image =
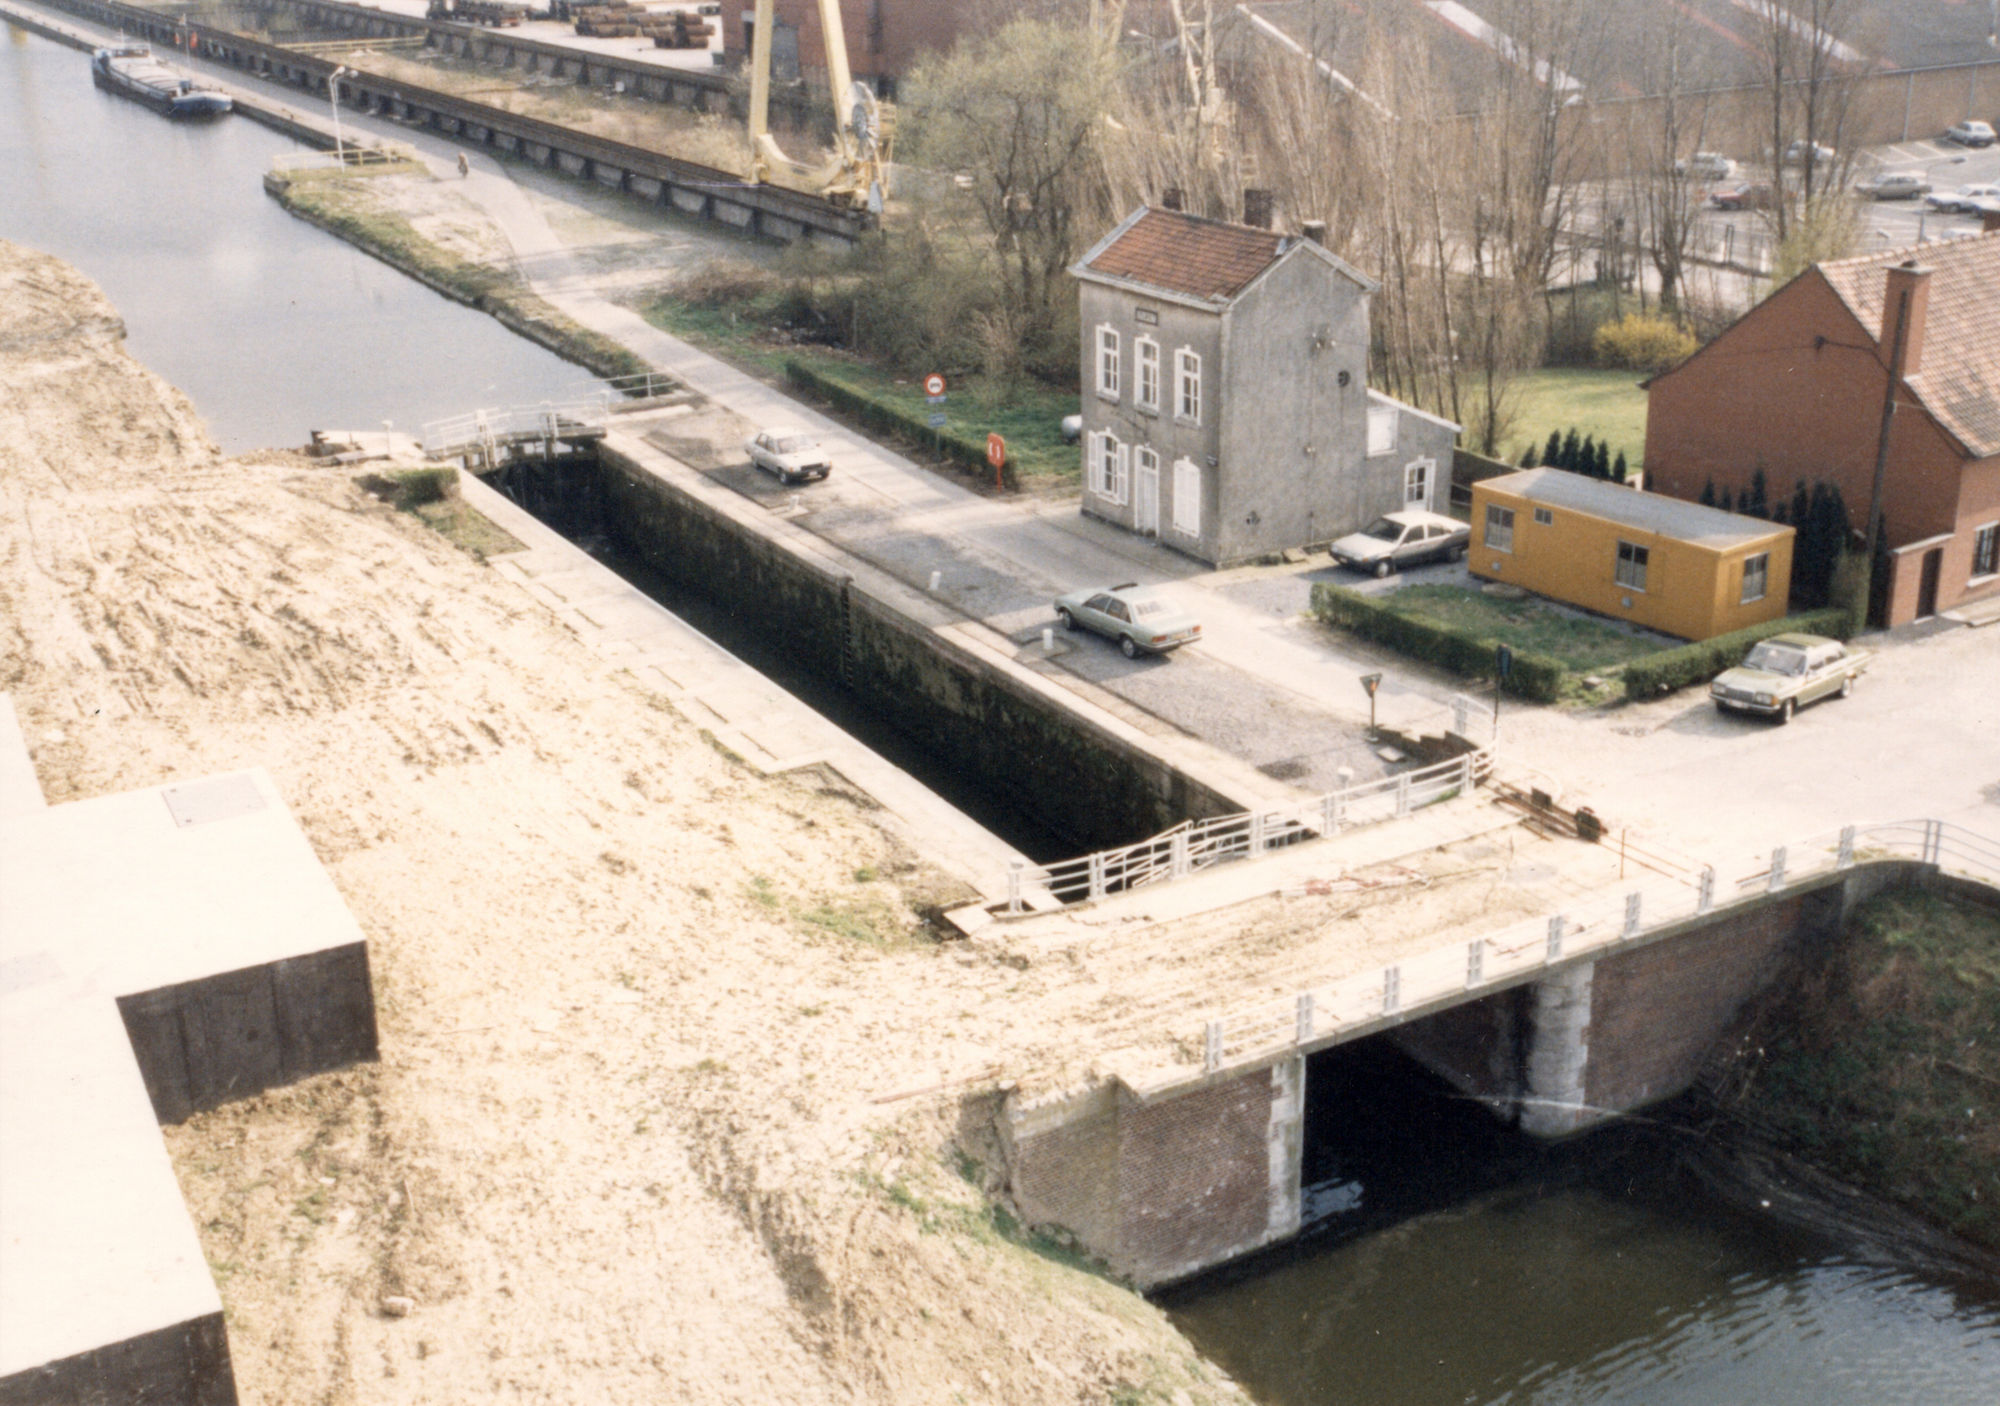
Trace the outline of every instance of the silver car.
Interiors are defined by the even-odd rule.
[[[1921,172],[1914,171],[1884,172],[1856,184],[1857,193],[1875,200],[1912,199],[1927,194],[1932,187]]]
[[[1087,629],[1116,640],[1127,659],[1142,653],[1162,654],[1201,637],[1202,628],[1198,620],[1137,583],[1128,583],[1103,590],[1071,592],[1055,599],[1054,606],[1058,618],[1066,630]]]
[[[809,435],[793,429],[768,429],[747,441],[745,447],[753,466],[776,476],[781,483],[792,484],[811,479],[826,479],[830,472],[830,460],[824,448]]]
[[[1362,531],[1335,540],[1329,551],[1337,562],[1381,578],[1396,570],[1430,561],[1457,561],[1467,554],[1471,527],[1452,518],[1431,512],[1413,509],[1386,514]]]
[[[1710,697],[1720,712],[1743,711],[1789,723],[1796,709],[1826,697],[1848,697],[1873,656],[1871,652],[1852,650],[1840,641],[1801,633],[1782,633],[1755,644],[1740,664],[1717,677],[1711,685]]]

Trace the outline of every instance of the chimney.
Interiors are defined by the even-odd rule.
[[[1269,189],[1246,188],[1243,193],[1243,223],[1247,226],[1268,230],[1272,225],[1274,205],[1273,194]]]
[[[1323,247],[1326,243],[1327,225],[1325,221],[1316,220],[1304,221],[1300,229],[1304,238]]]
[[[1184,191],[1178,187],[1168,187],[1161,194],[1161,208],[1172,211],[1182,211],[1184,207]]]
[[[1928,304],[1930,270],[1911,259],[1886,271],[1885,301],[1880,336],[1880,345],[1885,355],[1893,359],[1898,322],[1907,300],[1907,323],[1904,329],[1901,375],[1908,377],[1920,371]]]

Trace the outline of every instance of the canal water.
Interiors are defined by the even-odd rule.
[[[476,408],[566,398],[580,392],[590,373],[511,333],[485,314],[452,302],[288,213],[262,191],[261,176],[275,155],[305,148],[242,117],[195,125],[176,122],[92,86],[86,54],[0,23],[0,237],[56,255],[95,279],[125,318],[131,354],[190,396],[226,453],[304,444],[312,428],[379,429],[386,418],[404,431]]]
[[[1319,1067],[1309,1172],[1321,1221],[1293,1246],[1172,1294],[1164,1302],[1185,1333],[1269,1406],[1454,1406],[1493,1403],[1807,1406],[1993,1406],[2000,1401],[2000,1293],[1936,1275],[1860,1262],[1842,1246],[1722,1206],[1687,1176],[1672,1143],[1626,1128],[1549,1149],[1516,1139],[1413,1067],[1376,1049]],[[585,373],[286,214],[261,192],[260,171],[295,144],[243,119],[183,127],[91,87],[83,54],[0,26],[0,236],[57,254],[99,281],[127,321],[133,355],[188,393],[228,452],[302,443],[311,428],[406,428],[483,405],[530,403],[574,392]],[[860,733],[1032,853],[1051,842],[951,783],[949,759],[916,757],[857,718],[847,720]],[[788,661],[758,644],[754,618],[645,580],[664,601],[784,681]],[[788,684],[840,721],[840,689],[796,676]]]

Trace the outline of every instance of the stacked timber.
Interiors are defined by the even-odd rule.
[[[528,5],[507,0],[430,0],[427,17],[434,20],[449,20],[492,27],[513,27],[521,24],[529,12]]]
[[[583,37],[613,38],[636,37],[639,33],[638,20],[645,12],[624,0],[608,0],[608,3],[572,7],[575,33]]]
[[[641,30],[652,38],[655,47],[679,49],[706,49],[715,30],[708,22],[685,10],[677,10],[665,15],[655,15]]]

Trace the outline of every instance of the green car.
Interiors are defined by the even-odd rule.
[[[1848,697],[1857,679],[1872,659],[1871,652],[1851,650],[1840,641],[1806,634],[1786,633],[1773,636],[1755,645],[1740,665],[1721,674],[1711,683],[1710,695],[1718,710],[1746,712],[1789,722],[1797,708],[1830,696]]]
[[[1055,599],[1055,613],[1066,630],[1088,629],[1116,640],[1127,659],[1144,652],[1160,654],[1201,637],[1201,626],[1196,619],[1173,606],[1153,592],[1132,582],[1104,590],[1072,592]]]

